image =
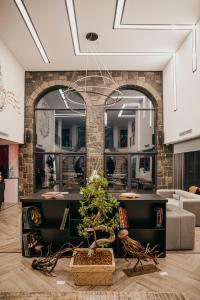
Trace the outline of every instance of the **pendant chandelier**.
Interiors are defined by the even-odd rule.
[[[105,109],[114,105],[118,102],[123,98],[123,93],[118,88],[118,86],[111,74],[102,61],[98,56],[92,55],[93,60],[94,59],[97,69],[96,74],[88,74],[89,57],[90,52],[94,53],[98,51],[95,48],[88,44],[88,48],[87,51],[88,55],[86,57],[85,76],[82,77],[73,82],[65,89],[63,89],[63,93],[67,101],[72,103],[81,108],[85,108],[85,104],[74,100],[72,98],[75,93],[79,92],[84,95],[85,100],[89,95],[101,96],[105,98],[104,104],[98,103],[92,105],[105,108]],[[86,33],[86,38],[89,43],[96,41],[98,39],[98,35],[92,32],[87,34]],[[80,114],[77,108],[72,110]]]

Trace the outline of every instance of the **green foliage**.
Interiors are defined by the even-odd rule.
[[[100,225],[106,226],[107,230],[105,230],[107,233],[109,228],[112,228],[114,230],[119,228],[119,221],[117,211],[119,204],[116,198],[111,195],[107,193],[108,181],[104,177],[102,171],[98,174],[90,177],[88,184],[86,187],[81,188],[81,192],[83,193],[83,198],[80,202],[80,207],[79,212],[82,218],[82,223],[78,227],[79,235],[88,238],[93,236],[94,231],[92,229]]]

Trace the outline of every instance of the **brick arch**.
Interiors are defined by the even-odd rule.
[[[27,100],[26,106],[34,108],[34,107],[39,99],[47,93],[53,90],[57,87],[63,86],[67,87],[71,86],[71,82],[64,80],[50,80],[52,81],[44,82],[33,91]],[[77,93],[79,93],[83,99],[86,105],[86,106],[90,103],[86,103],[85,98],[83,93],[77,91]],[[76,84],[75,86],[75,90],[79,88]]]
[[[155,115],[154,119],[155,123],[155,127],[157,128],[157,131],[161,130],[163,125],[163,116],[162,114],[158,114],[159,111],[162,112],[162,99],[160,94],[149,84],[145,82],[137,80],[125,80],[123,81],[117,81],[116,83],[118,84],[117,89],[121,90],[125,88],[129,88],[143,93],[143,94],[147,96],[152,103],[155,110]],[[113,94],[111,93],[107,96],[111,96]],[[112,86],[114,87],[115,90],[116,88],[116,86]],[[106,103],[107,99],[106,99],[104,103]]]
[[[86,125],[87,169],[88,175],[93,170],[97,160],[102,159],[101,165],[103,169],[103,155],[100,154],[104,152],[104,106],[107,96],[117,87],[130,86],[146,94],[152,101],[157,110],[157,129],[159,132],[158,138],[159,142],[157,147],[158,153],[157,173],[158,182],[157,180],[158,188],[172,188],[172,150],[163,145],[163,126],[162,81],[162,72],[126,71],[109,71],[114,81],[108,84],[109,90],[103,90],[105,96],[85,94],[80,92],[86,104]],[[83,71],[55,71],[51,72],[26,72],[25,105],[25,135],[27,130],[33,134],[34,126],[34,107],[40,97],[57,86],[71,86],[71,83],[85,75]],[[33,165],[33,138],[31,143],[26,143],[20,146],[19,161],[19,191],[20,195],[27,195],[32,193],[34,180],[33,176],[34,172]],[[89,71],[88,74],[95,74]],[[90,83],[94,83],[92,79]],[[76,89],[78,92],[78,85]]]
[[[116,81],[117,85],[117,90],[118,88],[119,90],[127,87],[128,88],[134,89],[145,94],[152,102],[154,106],[154,108],[156,108],[162,103],[162,99],[160,94],[149,84],[148,83],[137,80],[126,80],[122,81]],[[116,86],[113,85],[113,90],[116,89]],[[111,91],[111,93],[107,95],[109,96],[113,93]],[[104,103],[108,100],[106,99]]]

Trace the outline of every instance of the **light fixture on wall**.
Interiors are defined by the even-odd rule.
[[[27,129],[26,128],[25,135],[25,143],[27,144],[32,142],[32,135],[31,130]]]
[[[14,0],[17,7],[19,11],[22,16],[25,23],[34,41],[41,56],[45,63],[50,63],[49,59],[48,58],[44,48],[42,44],[31,19],[25,6],[23,1],[21,0]]]
[[[158,131],[158,145],[163,145],[164,143],[164,133],[162,131]]]

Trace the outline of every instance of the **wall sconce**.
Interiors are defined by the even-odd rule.
[[[158,131],[158,145],[163,145],[164,143],[164,135],[162,131]]]
[[[25,133],[25,143],[27,144],[32,142],[32,135],[31,130],[27,129]]]

